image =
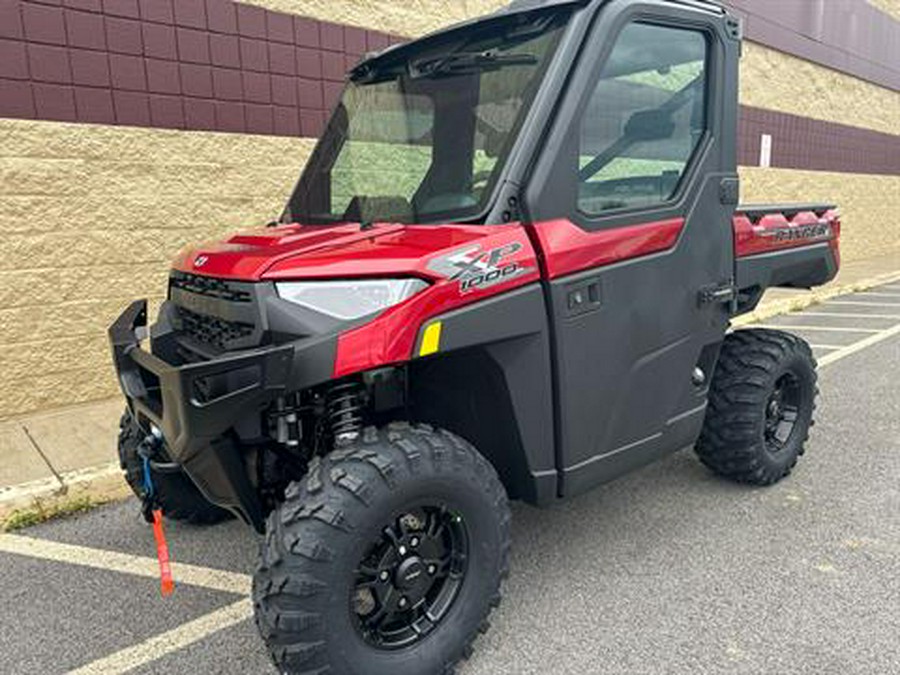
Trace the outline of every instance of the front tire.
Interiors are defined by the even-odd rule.
[[[706,419],[696,450],[702,462],[715,473],[739,483],[770,486],[789,475],[804,451],[816,406],[817,384],[816,363],[809,345],[799,337],[779,331],[766,329],[738,330],[726,337],[712,382]]]
[[[306,675],[447,675],[458,661],[468,655],[478,631],[487,629],[487,616],[500,599],[500,581],[507,573],[510,544],[510,514],[507,496],[492,466],[469,444],[453,434],[427,426],[396,423],[382,430],[367,428],[357,441],[338,448],[326,457],[312,461],[308,476],[287,488],[285,502],[269,515],[260,564],[254,576],[253,597],[257,625],[280,672]]]

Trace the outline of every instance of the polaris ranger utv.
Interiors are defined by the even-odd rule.
[[[769,485],[788,475],[802,453],[814,412],[817,367],[806,342],[771,329],[729,332],[730,318],[754,309],[767,287],[811,287],[833,279],[838,267],[839,218],[831,205],[739,207],[736,143],[740,25],[713,2],[697,0],[545,0],[515,3],[503,11],[367,57],[350,72],[345,90],[278,223],[182,253],[171,271],[168,298],[148,330],[146,301],[134,302],[109,329],[117,371],[128,404],[119,449],[128,480],[150,510],[161,508],[169,517],[208,522],[233,513],[265,537],[252,591],[257,624],[280,672],[345,675],[432,675],[452,672],[498,602],[510,547],[510,498],[541,506],[571,497],[692,444],[709,469],[744,484]]]

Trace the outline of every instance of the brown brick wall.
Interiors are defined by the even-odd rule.
[[[761,108],[742,106],[738,134],[738,163],[747,166],[760,166],[761,135],[766,134],[772,137],[771,167],[860,174],[900,175],[900,136],[803,117]]]
[[[329,110],[339,94],[346,71],[364,52],[383,48],[399,38],[376,31],[298,16],[226,0],[105,0],[0,0],[0,117],[293,136],[317,137]]]
[[[864,0],[722,0],[726,5],[743,18],[745,36],[750,40],[896,91],[900,91],[900,21]]]

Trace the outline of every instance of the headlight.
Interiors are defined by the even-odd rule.
[[[354,320],[399,304],[427,287],[427,283],[418,279],[376,279],[370,280],[292,282],[276,283],[277,294],[283,299],[342,320]]]

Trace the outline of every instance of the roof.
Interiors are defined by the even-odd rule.
[[[490,21],[503,20],[515,14],[522,14],[537,10],[569,6],[582,6],[598,0],[513,0],[510,4],[491,14],[477,17],[461,22],[439,30],[412,41],[391,46],[380,53],[369,55],[365,58],[353,69],[352,73],[357,74],[365,72],[366,68],[374,65],[386,58],[402,55],[413,45],[418,48],[427,43],[439,40],[458,32],[463,32],[477,25],[482,25]],[[672,3],[717,10],[724,13],[724,8],[718,0],[664,0]]]

